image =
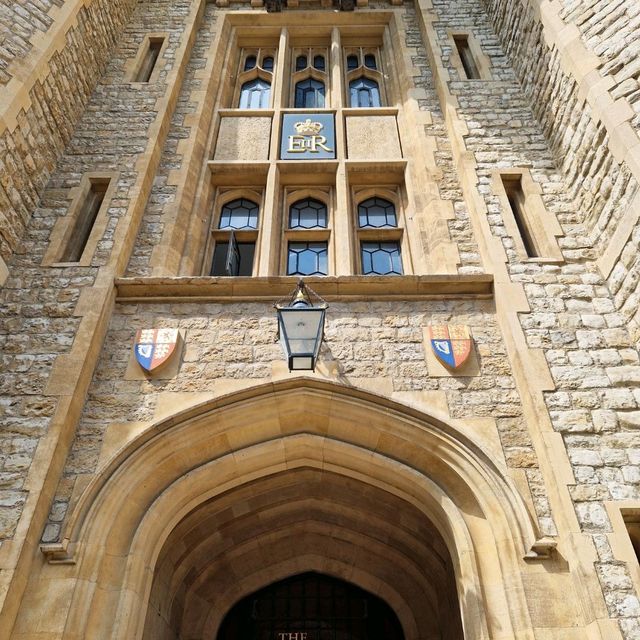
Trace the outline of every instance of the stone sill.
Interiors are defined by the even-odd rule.
[[[450,299],[455,298],[492,299],[494,290],[493,276],[488,274],[469,275],[443,274],[423,276],[342,276],[304,278],[304,282],[327,301],[394,300]],[[291,276],[253,277],[189,277],[176,277],[116,278],[117,301],[126,302],[183,302],[206,301],[231,302],[276,301],[290,294],[295,288],[298,278]]]

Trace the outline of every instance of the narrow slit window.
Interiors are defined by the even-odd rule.
[[[467,79],[480,79],[480,73],[469,44],[468,36],[464,35],[454,36],[454,42],[462,64]]]
[[[503,184],[512,213],[514,218],[526,253],[528,257],[532,258],[541,256],[532,232],[527,222],[526,215],[526,207],[525,196],[523,191],[520,177],[512,177],[502,176]]]
[[[148,45],[134,81],[137,82],[149,82],[150,79],[155,67],[164,42],[164,38],[149,38]]]
[[[91,181],[89,189],[85,196],[76,218],[74,226],[61,259],[64,262],[79,262],[89,239],[90,235],[103,202],[109,185],[109,181],[99,180],[101,181]]]
[[[632,517],[624,517],[625,525],[637,559],[640,563],[640,515],[636,515]]]

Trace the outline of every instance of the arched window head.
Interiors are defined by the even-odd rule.
[[[266,71],[271,72],[273,71],[274,63],[274,58],[271,56],[267,56],[263,58],[262,64],[262,68]]]
[[[296,71],[300,71],[306,69],[307,65],[307,56],[305,55],[299,55],[296,59]]]
[[[325,106],[325,88],[323,83],[312,78],[308,78],[296,84],[295,91],[295,96],[294,107],[299,108],[321,108]]]
[[[244,71],[248,71],[254,68],[256,65],[257,60],[255,55],[250,55],[246,57],[244,65]]]
[[[350,106],[363,108],[370,107],[380,107],[381,103],[380,92],[378,83],[370,78],[362,77],[349,82],[350,98]]]
[[[360,228],[380,228],[397,227],[397,219],[395,207],[393,203],[387,200],[377,197],[373,197],[365,200],[358,205],[358,223]]]
[[[366,54],[364,57],[364,64],[367,68],[375,70],[377,69],[377,67],[375,55],[371,54]]]
[[[325,59],[323,55],[316,55],[314,58],[313,65],[315,69],[321,71],[325,71]]]
[[[347,56],[347,67],[348,71],[352,71],[358,68],[359,65],[358,56],[354,54],[351,54]]]
[[[260,109],[269,107],[270,95],[270,83],[260,78],[256,78],[243,84],[241,88],[239,106],[240,109]]]
[[[324,203],[312,198],[306,198],[292,204],[289,211],[289,228],[295,229],[327,228],[327,208]]]
[[[258,222],[258,214],[259,208],[257,204],[245,198],[240,198],[229,202],[222,207],[219,225],[219,229],[232,229],[236,230],[245,229],[256,229]]]

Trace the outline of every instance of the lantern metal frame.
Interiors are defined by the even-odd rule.
[[[278,301],[274,306],[277,312],[278,326],[277,339],[281,343],[287,362],[290,371],[310,370],[314,371],[322,342],[324,338],[324,326],[328,304],[318,294],[305,284],[303,280],[299,279],[297,286],[289,296]],[[292,337],[291,332],[291,326],[288,327],[289,322],[298,319],[298,326],[304,326],[305,322],[301,319],[308,314],[308,320],[315,324],[310,327],[311,332],[303,337]],[[304,344],[306,348],[298,349],[294,346],[295,342]]]

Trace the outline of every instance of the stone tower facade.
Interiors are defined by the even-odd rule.
[[[0,85],[0,640],[200,640],[230,637],[308,640],[361,637],[344,629],[369,615],[383,601],[407,640],[637,640],[640,636],[640,255],[640,65],[640,5],[628,0],[277,0],[242,2],[191,0],[80,0],[3,3]],[[274,304],[291,293],[299,278],[328,305],[316,370],[289,370],[280,344]],[[292,613],[295,599],[289,588],[285,614],[262,614],[257,593],[313,573],[369,604],[358,614]],[[144,368],[133,345],[160,339],[179,337],[165,365]],[[471,340],[467,360],[448,367],[437,354],[448,332]],[[252,632],[234,633],[234,611],[244,611]]]

